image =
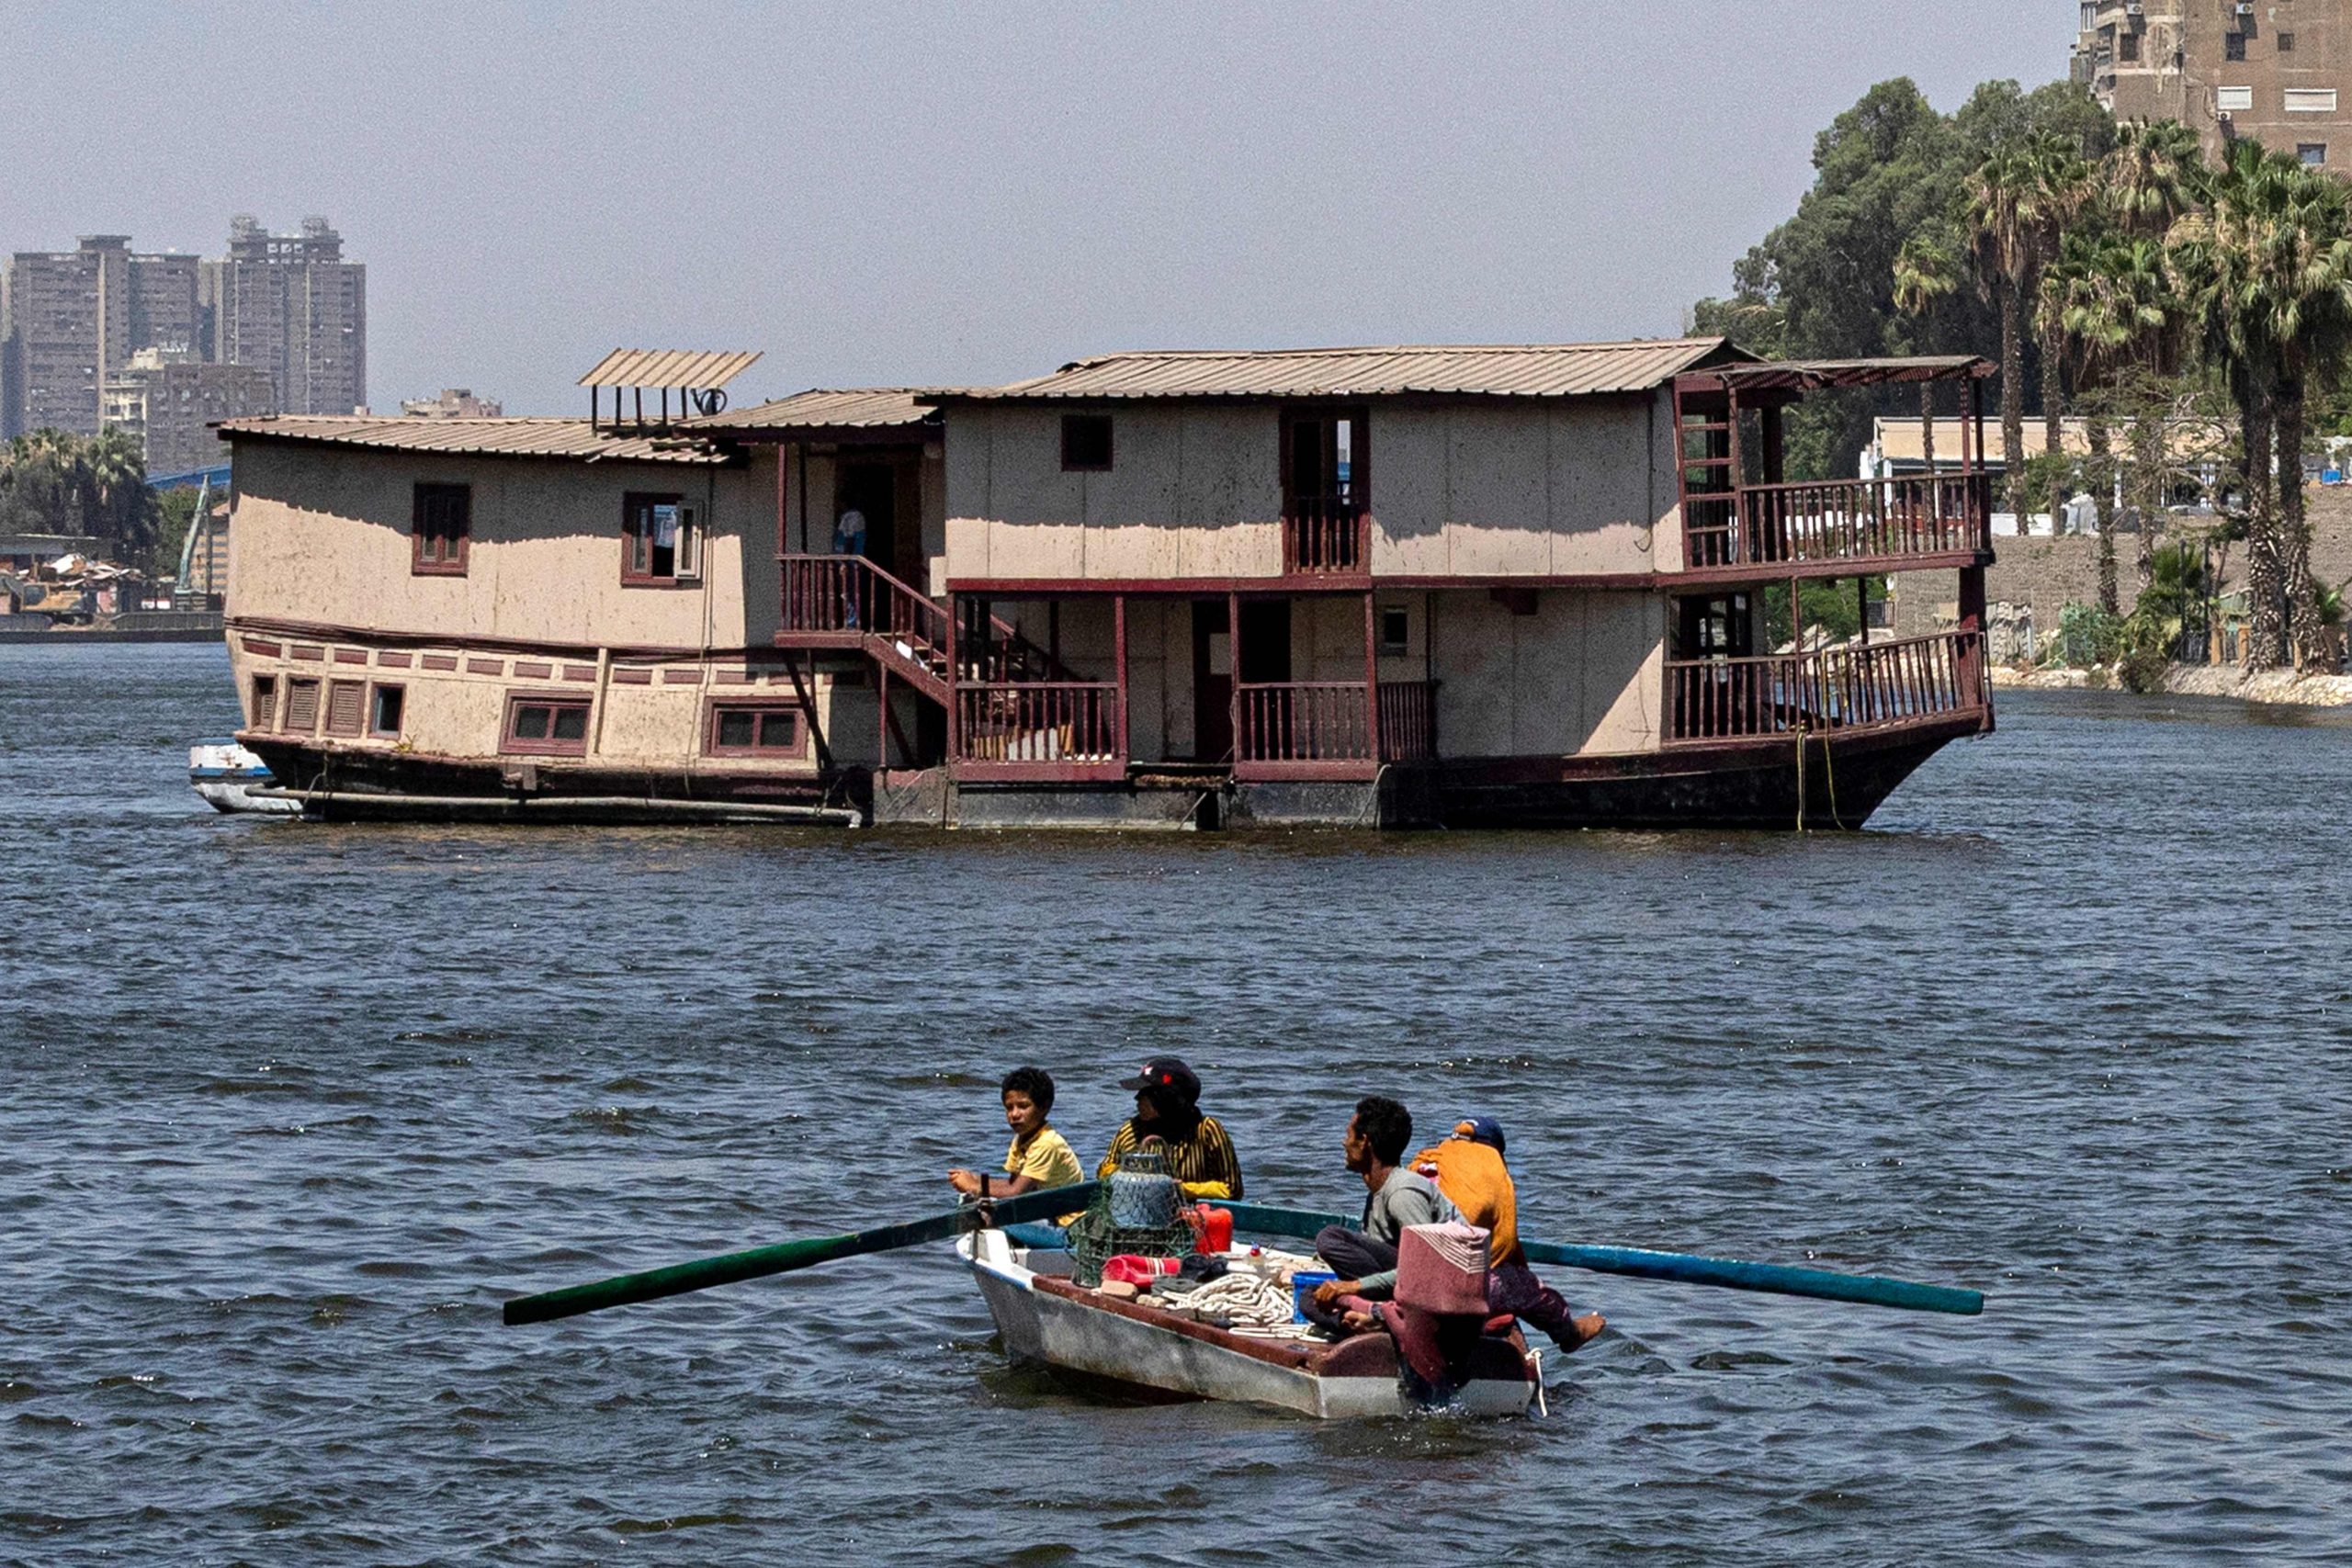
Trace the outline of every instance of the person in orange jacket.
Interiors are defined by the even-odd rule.
[[[1517,1235],[1515,1186],[1504,1160],[1505,1135],[1493,1117],[1479,1116],[1460,1122],[1446,1140],[1415,1156],[1411,1168],[1432,1179],[1469,1223],[1490,1232],[1489,1311],[1512,1314],[1547,1334],[1563,1351],[1575,1351],[1600,1332],[1606,1322],[1598,1312],[1576,1316],[1559,1292],[1544,1284],[1530,1268]]]

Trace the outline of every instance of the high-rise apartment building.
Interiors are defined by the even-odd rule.
[[[2074,52],[2074,73],[2119,120],[2174,118],[2197,129],[2211,153],[2229,140],[2254,139],[2319,167],[2352,168],[2352,102],[2344,101],[2352,73],[2352,0],[2080,0],[2080,30]]]
[[[129,431],[141,442],[149,476],[180,473],[228,462],[228,448],[208,428],[217,422],[273,412],[273,389],[268,372],[257,367],[199,363],[192,351],[147,348],[133,355],[130,363],[107,382],[104,398],[106,425]]]
[[[156,348],[183,354],[194,351],[200,330],[198,258],[192,255],[133,254],[126,235],[83,236],[76,251],[17,253],[0,277],[0,437],[48,427],[86,435],[100,430],[106,385],[141,349]]]
[[[366,317],[365,265],[343,259],[341,237],[323,218],[305,218],[298,234],[270,234],[254,218],[242,214],[232,220],[226,256],[202,265],[202,300],[212,322],[208,359],[265,368],[271,376],[277,412],[348,415],[366,403]]]

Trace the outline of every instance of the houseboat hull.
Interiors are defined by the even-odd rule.
[[[1384,1335],[1363,1336],[1335,1346],[1275,1339],[1253,1340],[1133,1303],[1108,1302],[1069,1282],[1067,1253],[1034,1253],[1013,1245],[1002,1231],[982,1231],[957,1242],[994,1319],[1006,1355],[1086,1381],[1162,1399],[1228,1401],[1281,1409],[1322,1420],[1401,1416],[1419,1407],[1399,1378],[1395,1348]],[[1521,1415],[1536,1391],[1532,1365],[1517,1341],[1495,1340],[1484,1348],[1479,1370],[1463,1384],[1450,1408],[1473,1416]]]
[[[1388,766],[1365,780],[1237,780],[1216,771],[1176,779],[1144,771],[1122,782],[956,781],[951,769],[875,771],[853,766],[806,779],[425,755],[245,731],[239,739],[266,762],[286,798],[314,818],[344,820],[589,823],[753,821],[1048,830],[1325,828],[1570,829],[1859,829],[1915,770],[1951,740],[1990,729],[1989,709],[1931,725],[1804,738],[1787,736],[1595,757],[1473,759]]]

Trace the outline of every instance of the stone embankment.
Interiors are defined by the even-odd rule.
[[[2319,707],[2352,706],[2352,675],[2301,674],[2283,670],[2250,673],[2235,666],[2175,664],[2167,668],[2162,690],[2174,694],[2222,697],[2269,704]],[[1997,688],[2123,690],[2123,682],[2114,667],[2018,669],[1996,666],[1991,680]]]

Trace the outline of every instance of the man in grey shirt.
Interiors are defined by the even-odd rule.
[[[1378,1301],[1392,1296],[1395,1290],[1399,1237],[1405,1226],[1460,1220],[1461,1213],[1432,1181],[1402,1165],[1411,1141],[1412,1121],[1407,1107],[1393,1099],[1372,1095],[1359,1100],[1346,1134],[1345,1153],[1348,1168],[1361,1176],[1368,1190],[1360,1230],[1336,1224],[1323,1229],[1315,1239],[1316,1252],[1339,1278],[1317,1288],[1316,1304],[1329,1311],[1345,1295]]]

